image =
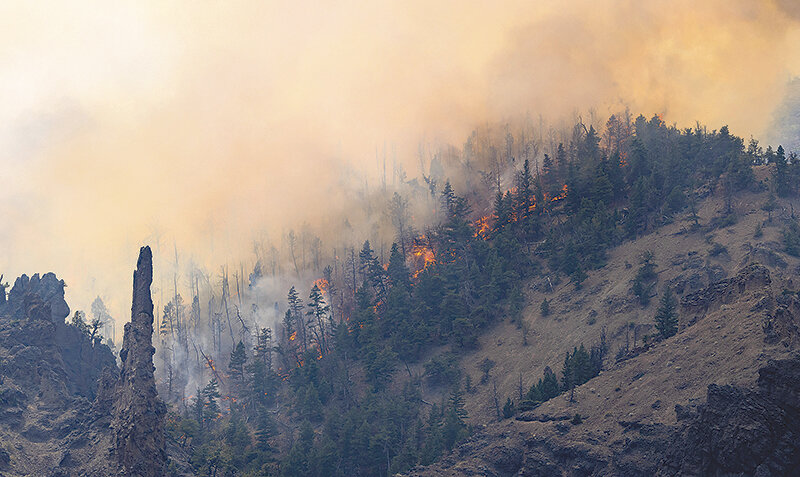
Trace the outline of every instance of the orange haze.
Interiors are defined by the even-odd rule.
[[[800,72],[798,9],[791,0],[710,0],[434,1],[200,1],[3,2],[0,9],[0,106],[0,271],[9,279],[23,273],[54,271],[67,282],[71,308],[87,310],[94,296],[103,296],[113,315],[127,320],[131,272],[140,243],[153,244],[168,278],[176,247],[182,264],[192,260],[211,269],[251,254],[256,236],[279,237],[283,230],[322,218],[328,207],[342,209],[351,191],[379,177],[374,151],[388,142],[412,178],[419,173],[415,154],[419,142],[461,144],[474,125],[530,114],[555,123],[577,113],[596,121],[627,106],[637,113],[663,112],[666,122],[692,126],[697,119],[713,128],[728,123],[735,134],[762,136],[788,79]],[[170,290],[169,278],[158,287]]]

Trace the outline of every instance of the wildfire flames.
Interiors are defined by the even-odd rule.
[[[417,264],[417,269],[412,276],[416,279],[429,265],[437,263],[434,252],[428,240],[424,234],[413,241],[412,248],[412,256],[415,257]]]
[[[297,331],[295,331],[289,336],[289,340],[292,341],[294,341],[296,339]]]
[[[488,234],[491,229],[489,222],[489,216],[484,216],[473,222],[473,227],[475,230],[474,236],[479,237],[486,240]]]
[[[327,293],[329,289],[329,284],[328,280],[324,278],[319,278],[321,279],[317,279],[314,283],[319,289],[323,294],[327,294]]]
[[[620,159],[619,163],[620,167],[625,167],[628,165],[627,162],[627,153],[624,151],[620,151]]]
[[[562,193],[557,196],[551,198],[550,200],[551,202],[555,202],[563,199],[566,198],[568,192],[568,188],[567,184],[564,184],[562,188]]]

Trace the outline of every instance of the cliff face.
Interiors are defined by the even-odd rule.
[[[153,305],[150,293],[152,278],[152,257],[149,247],[141,249],[135,273],[131,322],[125,325],[120,371],[108,346],[90,340],[88,334],[64,322],[70,312],[64,297],[64,282],[51,273],[18,277],[7,297],[3,289],[0,304],[0,477],[38,475],[50,477],[123,475],[128,476],[165,476],[166,453],[163,428],[166,408],[157,395],[154,376],[152,336],[153,332]]]
[[[0,473],[6,476],[29,475],[55,476],[78,475],[93,476],[110,475],[108,451],[110,444],[107,419],[103,420],[103,413],[93,412],[90,402],[102,388],[97,382],[104,369],[113,376],[116,369],[115,358],[107,346],[90,340],[88,335],[64,322],[70,311],[64,299],[64,283],[52,273],[42,275],[22,276],[17,279],[7,298],[0,303]]]
[[[133,296],[131,321],[125,325],[123,344],[120,354],[121,362],[120,377],[115,389],[112,424],[116,459],[122,475],[137,476],[164,476],[166,461],[164,430],[164,417],[167,409],[157,394],[154,375],[152,336],[153,332],[153,305],[150,292],[152,280],[152,255],[149,247],[142,247],[133,278]]]
[[[759,370],[758,389],[753,391],[732,386],[709,385],[707,402],[694,411],[687,411],[680,407],[676,408],[683,424],[667,451],[659,476],[684,475],[754,475],[758,477],[800,475],[800,355],[793,358],[774,361]]]
[[[23,275],[16,280],[6,302],[0,306],[0,315],[6,319],[5,326],[0,325],[0,345],[8,349],[5,369],[0,371],[28,389],[45,385],[53,393],[46,393],[56,405],[68,395],[76,394],[92,400],[97,390],[97,381],[103,369],[115,366],[115,361],[109,348],[105,345],[93,343],[76,328],[64,323],[70,311],[64,298],[64,283],[51,272],[40,276],[36,274],[31,277]]]

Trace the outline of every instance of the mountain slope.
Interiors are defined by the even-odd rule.
[[[496,381],[501,404],[510,396],[517,402],[520,376],[525,390],[539,378],[546,365],[559,372],[565,352],[582,343],[588,345],[599,339],[604,326],[612,355],[601,375],[576,388],[572,403],[567,392],[512,420],[496,421],[492,384],[480,385],[466,400],[472,421],[480,428],[476,436],[434,467],[416,471],[416,475],[538,475],[652,475],[663,456],[663,449],[679,425],[674,405],[697,405],[706,400],[709,384],[753,387],[759,371],[770,359],[786,357],[797,342],[799,316],[795,291],[798,260],[783,253],[780,241],[781,219],[788,219],[788,210],[765,225],[762,237],[753,238],[756,227],[768,217],[760,208],[767,196],[747,193],[741,196],[735,205],[740,220],[727,228],[690,232],[686,222],[677,222],[611,251],[608,266],[590,274],[581,291],[564,282],[548,294],[546,282],[532,283],[528,298],[536,306],[546,296],[554,312],[542,318],[537,307],[530,306],[525,318],[530,328],[529,346],[522,346],[521,332],[512,324],[502,324],[482,338],[481,348],[464,359],[463,367],[473,373],[485,357],[497,362],[491,373]],[[643,309],[629,290],[636,271],[636,256],[652,250],[659,274],[657,289],[668,283],[682,293],[680,312],[682,330],[674,337],[639,350],[637,356],[614,363],[613,354],[624,344],[626,330],[632,340],[631,322],[641,345],[642,334],[655,332],[652,327],[655,303]],[[724,204],[712,198],[706,201],[699,213],[701,223],[710,223]],[[568,421],[576,414],[581,414],[583,423],[574,426]],[[734,278],[719,281],[729,274]]]

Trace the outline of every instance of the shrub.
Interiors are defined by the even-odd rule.
[[[494,361],[488,358],[486,358],[480,363],[479,368],[483,374],[482,375],[480,381],[481,384],[486,384],[489,379],[489,374],[491,370],[495,365]]]
[[[709,256],[715,257],[723,254],[727,255],[728,251],[726,247],[721,244],[714,242],[711,248],[708,252]]]
[[[796,221],[791,222],[787,228],[783,230],[783,240],[786,253],[796,257],[800,257],[800,227]]]
[[[503,408],[503,416],[506,420],[507,419],[511,417],[515,414],[516,410],[513,400],[509,397],[506,402]]]

